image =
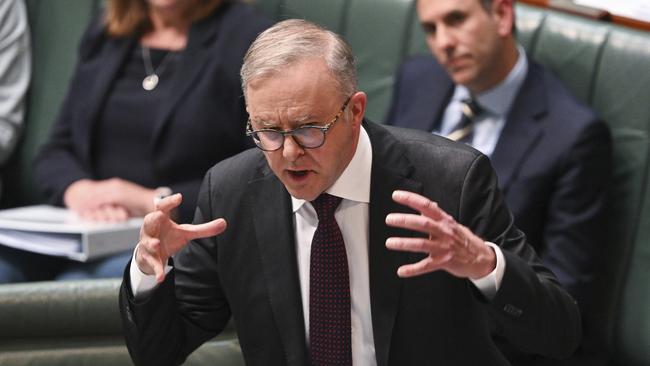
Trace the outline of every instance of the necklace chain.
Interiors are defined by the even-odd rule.
[[[145,71],[146,75],[142,83],[143,88],[148,91],[155,89],[159,82],[159,77],[164,71],[172,56],[172,52],[170,51],[165,55],[163,59],[158,66],[154,69],[151,58],[150,51],[149,47],[143,46],[141,48],[144,64]]]

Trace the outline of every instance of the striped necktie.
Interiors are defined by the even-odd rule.
[[[468,98],[461,101],[461,106],[462,114],[460,120],[451,132],[446,137],[452,140],[467,143],[471,143],[473,135],[474,123],[479,115],[484,112],[483,108],[472,98]]]

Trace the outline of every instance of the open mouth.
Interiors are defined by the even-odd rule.
[[[288,171],[291,176],[295,178],[300,178],[305,177],[308,173],[310,171],[306,170],[290,170]]]

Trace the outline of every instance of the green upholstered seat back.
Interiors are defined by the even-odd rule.
[[[613,141],[613,175],[610,187],[608,213],[609,219],[608,242],[606,247],[597,249],[607,252],[608,265],[604,267],[599,286],[600,300],[598,304],[600,331],[614,354],[614,365],[650,365],[650,288],[647,284],[650,279],[650,229],[647,218],[650,213],[650,201],[647,196],[649,187],[650,129],[650,33],[627,29],[622,27],[520,4],[517,8],[518,37],[530,56],[555,73],[579,99],[588,104],[606,121],[612,133]]]
[[[620,184],[613,184],[612,204],[622,204],[618,200],[628,200],[629,204],[623,209],[627,215],[620,217],[613,215],[612,219],[621,222],[625,230],[610,236],[615,248],[609,252],[621,256],[621,277],[617,279],[616,291],[614,295],[616,320],[612,337],[617,365],[650,365],[650,221],[649,172],[648,168],[650,155],[648,144],[650,133],[650,33],[630,30],[616,27],[611,29],[601,54],[592,92],[591,106],[609,123],[614,135],[615,150],[621,154],[615,157],[615,174]],[[622,173],[636,168],[634,179],[627,181]],[[616,187],[624,188],[616,192]]]
[[[105,279],[101,280],[40,282],[4,285],[0,287],[0,365],[29,365],[33,366],[76,365],[111,366],[116,365],[132,365],[122,333],[118,304],[118,291],[121,283],[121,279]],[[239,345],[231,322],[220,336],[206,343],[190,356],[184,366],[215,365],[239,366],[244,364]]]
[[[33,179],[32,166],[33,158],[47,136],[67,90],[69,79],[76,60],[78,42],[91,17],[95,13],[99,0],[60,0],[54,1],[26,0],[32,41],[33,57],[32,80],[27,97],[25,128],[17,150],[3,173],[4,185],[2,201],[4,206],[15,206],[36,203],[39,199]]]

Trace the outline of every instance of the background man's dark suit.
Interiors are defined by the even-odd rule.
[[[590,289],[602,263],[600,246],[604,238],[604,194],[609,180],[611,147],[609,132],[592,111],[578,102],[556,78],[530,59],[525,80],[514,101],[497,144],[490,159],[496,171],[506,201],[514,215],[516,225],[523,231],[540,256],[544,265],[553,271],[561,282],[578,301],[584,310],[589,308],[591,299]],[[387,119],[387,124],[429,131],[434,131],[454,91],[454,84],[444,69],[431,56],[417,56],[404,63],[398,72],[391,110]]]
[[[185,221],[191,220],[203,175],[215,163],[253,146],[244,134],[247,117],[239,76],[243,56],[255,37],[272,23],[242,4],[226,2],[211,15],[192,25],[186,48],[177,64],[173,79],[167,81],[173,83],[163,105],[150,113],[156,117],[151,149],[155,177],[148,176],[148,171],[143,169],[142,176],[130,179],[135,182],[155,182],[157,186],[167,186],[183,194],[184,201],[180,208],[180,217]],[[84,34],[80,46],[79,60],[68,92],[48,142],[37,158],[35,170],[39,184],[47,200],[52,204],[63,205],[63,193],[70,184],[79,179],[97,179],[93,175],[93,146],[100,137],[94,131],[107,96],[123,65],[136,47],[139,35],[120,38],[108,37],[103,19],[98,17]]]
[[[474,150],[419,131],[386,128],[370,123],[364,123],[372,144],[373,156],[369,213],[369,270],[372,317],[377,365],[508,365],[489,337],[492,331],[522,349],[556,356],[567,355],[578,342],[580,330],[579,315],[573,301],[546,269],[540,266],[532,248],[525,244],[525,237],[512,224],[511,215],[502,200],[488,159]],[[120,303],[128,347],[136,364],[164,365],[177,363],[196,347],[222,330],[232,314],[247,365],[306,365],[308,359],[297,269],[291,202],[286,189],[269,168],[260,150],[250,150],[220,163],[207,173],[200,195],[195,224],[222,217],[228,221],[228,229],[219,236],[193,241],[174,257],[174,269],[146,301],[136,302],[131,294],[128,266],[120,295]],[[391,200],[391,194],[396,188],[423,194],[480,236],[501,246],[506,259],[506,270],[500,290],[491,302],[486,301],[471,282],[440,271],[408,279],[400,279],[395,272],[399,266],[419,259],[420,255],[386,250],[385,241],[389,236],[414,236],[412,232],[388,227],[385,223],[387,213],[408,211]],[[549,335],[565,334],[564,339]]]

